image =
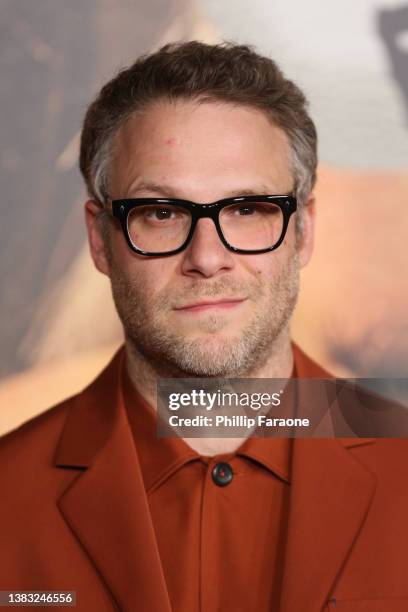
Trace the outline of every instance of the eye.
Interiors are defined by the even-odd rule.
[[[256,204],[252,205],[251,204],[247,204],[245,205],[241,205],[236,208],[236,213],[240,215],[241,216],[249,216],[255,214],[257,211],[258,206]]]
[[[252,203],[248,203],[236,204],[226,208],[224,213],[236,216],[253,216],[262,215],[262,216],[276,213],[279,209],[274,205],[269,203],[257,202]]]
[[[128,223],[137,224],[143,223],[147,226],[160,228],[177,226],[181,224],[184,226],[189,220],[189,215],[187,211],[174,205],[168,205],[157,204],[153,205],[136,206],[131,212],[128,219]]]
[[[169,220],[175,217],[175,211],[169,208],[161,207],[152,207],[145,212],[146,217],[156,220]]]

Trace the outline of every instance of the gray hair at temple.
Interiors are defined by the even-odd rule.
[[[201,102],[222,101],[259,109],[267,115],[273,124],[281,128],[286,134],[290,143],[291,159],[294,182],[294,192],[301,210],[316,181],[317,153],[317,135],[315,126],[307,111],[307,101],[303,93],[293,82],[286,78],[273,59],[257,54],[251,46],[225,42],[217,45],[210,45],[196,41],[190,41],[165,45],[156,52],[142,56],[129,67],[121,71],[103,87],[88,109],[85,117],[81,136],[80,167],[90,197],[102,203],[106,202],[109,192],[109,166],[114,154],[114,138],[121,125],[134,113],[142,112],[153,102],[162,99],[175,100],[180,99]]]

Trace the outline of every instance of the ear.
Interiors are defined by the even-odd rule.
[[[303,207],[303,215],[302,234],[300,238],[299,249],[299,262],[301,268],[307,265],[311,257],[313,251],[314,241],[315,211],[315,198],[313,193],[311,193]]]
[[[100,204],[93,200],[88,200],[85,204],[85,217],[89,246],[91,255],[96,268],[102,273],[108,276],[110,268],[107,253],[107,246],[103,234],[100,216],[102,209]]]

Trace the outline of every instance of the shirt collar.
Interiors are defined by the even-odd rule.
[[[150,406],[137,390],[131,380],[124,363],[121,378],[124,402],[135,443],[147,493],[151,492],[188,462],[200,460],[208,464],[208,458],[201,456],[179,437],[157,437],[157,417],[156,410]],[[238,456],[245,457],[261,465],[285,481],[290,483],[290,464],[293,439],[280,437],[273,438],[251,437],[243,441],[242,445],[233,453],[228,454],[229,457]],[[218,457],[225,459],[225,454]]]
[[[261,437],[251,436],[245,440],[241,446],[237,449],[236,454],[240,456],[244,456],[261,464],[285,481],[290,482],[291,461],[293,442],[293,438],[287,437]],[[284,404],[282,413],[289,417],[295,416],[296,410],[296,393],[294,385],[289,384],[286,389],[282,397]],[[295,377],[295,370],[294,368],[291,378]]]
[[[155,409],[149,405],[137,390],[131,380],[124,363],[122,374],[122,385],[124,402],[133,435],[145,485],[146,491],[150,492],[184,465],[191,461],[200,459],[200,455],[190,447],[179,437],[157,437],[157,415]]]

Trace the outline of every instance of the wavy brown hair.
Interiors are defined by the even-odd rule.
[[[166,44],[156,52],[140,57],[129,67],[121,71],[103,87],[88,109],[85,117],[81,136],[80,167],[90,197],[104,203],[108,196],[109,164],[113,154],[113,139],[119,128],[133,113],[142,111],[157,99],[178,99],[202,101],[223,101],[258,109],[264,112],[272,122],[286,133],[290,144],[292,168],[295,184],[295,194],[300,205],[304,204],[316,181],[317,151],[317,136],[314,124],[307,111],[307,102],[303,93],[293,82],[286,78],[273,60],[259,54],[250,46],[227,43],[211,45],[196,41]]]

